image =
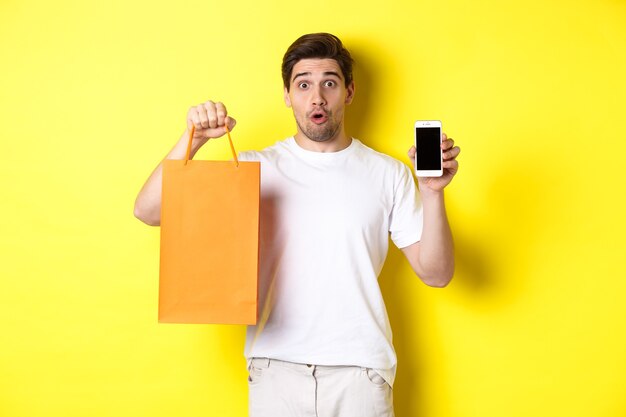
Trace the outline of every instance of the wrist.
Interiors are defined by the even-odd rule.
[[[200,148],[208,142],[209,138],[200,138],[195,136],[191,139],[190,160],[198,152]],[[181,137],[179,142],[178,147],[186,153],[186,150],[189,143],[189,137],[190,133],[188,128]]]
[[[443,199],[444,195],[444,191],[443,189],[439,190],[434,190],[426,186],[422,186],[424,187],[420,187],[420,195],[422,199],[422,200],[429,199],[427,200]]]
[[[204,138],[206,139],[194,139],[192,140],[191,151],[191,156],[195,155],[196,152],[203,146],[208,142],[209,138]]]

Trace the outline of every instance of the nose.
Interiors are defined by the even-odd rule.
[[[312,103],[315,106],[322,106],[326,105],[326,101],[322,93],[322,89],[321,86],[319,86],[313,90]]]

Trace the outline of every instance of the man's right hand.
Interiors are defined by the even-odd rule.
[[[187,115],[187,133],[188,135],[194,125],[195,129],[193,139],[197,147],[204,145],[203,144],[210,139],[222,137],[226,132],[225,127],[226,123],[231,131],[236,124],[236,120],[229,116],[226,108],[222,102],[217,102],[209,101],[190,108]]]
[[[225,126],[227,125],[229,130],[233,129],[236,123],[235,119],[229,117],[225,106],[219,102],[207,101],[207,102],[190,108],[187,115],[187,129],[164,159],[185,160],[189,137],[192,127],[194,127],[194,135],[192,139],[191,158],[195,155],[196,151],[210,139],[222,137],[226,132]],[[150,176],[140,191],[136,199],[134,213],[137,218],[150,225],[160,225],[162,177],[162,163],[160,163]]]

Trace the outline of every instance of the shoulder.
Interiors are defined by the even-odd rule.
[[[243,151],[238,154],[239,159],[243,161],[254,161],[273,160],[284,154],[288,146],[288,142],[289,138],[281,141],[276,142],[275,144],[261,150],[255,150]]]
[[[356,155],[372,168],[383,169],[388,172],[391,172],[397,175],[406,175],[406,173],[410,173],[409,167],[403,162],[387,154],[378,151],[365,145],[357,139],[353,139],[357,142]]]

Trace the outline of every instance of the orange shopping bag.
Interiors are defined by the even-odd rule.
[[[164,160],[163,166],[159,300],[159,323],[195,323],[256,324],[257,310],[260,167],[260,162],[238,162],[228,130],[228,137],[235,161],[207,161],[189,160],[191,141],[193,134],[192,128],[185,160]]]

